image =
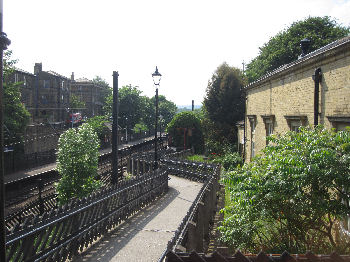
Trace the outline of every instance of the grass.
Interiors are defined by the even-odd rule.
[[[201,162],[208,162],[207,158],[203,155],[190,155],[192,156],[187,156],[187,158],[186,159],[190,161]]]

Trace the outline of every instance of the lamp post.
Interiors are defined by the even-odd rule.
[[[158,88],[160,83],[161,77],[162,76],[159,72],[157,66],[155,71],[152,75],[153,81],[156,88],[155,100],[155,105],[156,109],[155,114],[155,155],[154,162],[155,160],[154,169],[156,169],[158,168],[157,142],[157,138],[158,120]]]
[[[5,212],[5,201],[4,170],[4,156],[3,147],[4,149],[3,140],[3,121],[4,123],[3,114],[3,51],[7,49],[7,47],[11,42],[7,37],[7,36],[3,31],[3,0],[0,0],[0,261],[6,261],[6,245]]]
[[[128,131],[127,127],[128,119],[126,116],[126,129],[125,127],[126,131],[126,141],[125,141],[127,145],[128,141]]]
[[[113,71],[113,108],[112,115],[113,119],[112,128],[112,175],[111,180],[113,185],[117,184],[118,178],[118,126],[118,79],[119,75],[117,71]]]

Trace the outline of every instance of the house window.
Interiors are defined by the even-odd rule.
[[[336,131],[345,131],[347,127],[350,127],[350,115],[345,115],[341,116],[327,116],[328,120],[331,122],[332,126],[332,127],[336,129]]]
[[[23,84],[26,88],[27,85],[26,76],[24,76],[23,80]]]
[[[265,126],[266,134],[266,138],[267,137],[273,134],[274,126],[274,115],[262,115],[261,118],[262,116]],[[266,144],[267,146],[268,142],[266,139]]]
[[[14,81],[15,83],[19,82],[19,76],[16,72],[14,76]]]
[[[50,88],[50,80],[43,80],[43,84],[44,88]]]
[[[256,115],[249,115],[248,117],[250,124],[251,130],[250,134],[251,148],[251,160],[254,156],[255,158],[255,137],[256,121]]]
[[[303,115],[293,115],[291,116],[284,116],[287,121],[288,125],[290,130],[295,132],[299,132],[299,128],[302,126],[305,126],[307,123],[307,116]]]

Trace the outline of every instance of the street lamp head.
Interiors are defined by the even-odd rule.
[[[162,75],[159,73],[157,66],[156,65],[156,69],[155,71],[152,75],[153,81],[154,81],[154,85],[159,86],[161,78]]]

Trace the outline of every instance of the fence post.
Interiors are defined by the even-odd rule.
[[[42,198],[42,194],[43,184],[42,178],[40,178],[38,179],[38,183],[39,199],[39,210],[41,216],[44,212],[44,203]]]

